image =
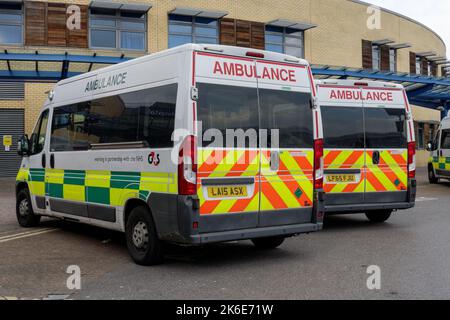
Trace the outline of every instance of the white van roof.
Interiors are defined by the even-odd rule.
[[[379,88],[393,88],[404,89],[404,87],[400,84],[393,83],[389,82],[374,81],[358,80],[351,80],[331,79],[327,79],[325,80],[315,80],[316,85],[326,85],[347,86],[362,87]]]
[[[55,101],[60,101],[65,99],[66,85],[71,84],[71,88],[69,96],[73,96],[71,100],[77,100],[72,92],[75,86],[84,85],[88,81],[106,77],[106,76],[115,75],[120,72],[124,72],[136,65],[148,62],[160,58],[176,54],[181,54],[185,52],[200,51],[224,55],[248,57],[255,57],[255,59],[273,61],[307,66],[310,64],[305,60],[292,56],[269,51],[247,48],[221,45],[205,44],[186,44],[181,46],[176,47],[140,57],[102,68],[59,81],[55,86],[51,94],[56,97]],[[162,68],[165,73],[174,72],[179,65],[172,61],[167,68]],[[51,103],[48,98],[44,105],[44,108]],[[63,94],[58,94],[58,91],[63,91]],[[148,79],[149,74],[145,74],[146,78]],[[134,86],[140,81],[135,81]],[[81,99],[80,95],[78,98]]]

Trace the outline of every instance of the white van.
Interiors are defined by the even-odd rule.
[[[327,214],[346,213],[365,213],[369,220],[377,223],[386,221],[394,210],[410,208],[414,206],[416,193],[415,166],[415,142],[413,120],[410,106],[404,89],[401,85],[389,83],[370,81],[340,80],[317,80],[317,96],[322,115],[324,138],[324,175],[325,205]]]
[[[251,239],[257,247],[274,248],[281,244],[285,237],[320,230],[322,226],[322,136],[320,113],[312,98],[315,92],[310,67],[306,61],[282,54],[249,49],[216,45],[197,45],[189,44],[60,81],[51,92],[31,137],[22,137],[20,151],[24,157],[17,179],[17,215],[19,223],[25,227],[37,225],[40,216],[56,217],[125,232],[130,255],[138,264],[153,264],[162,261],[162,241],[186,244],[200,244],[245,239]]]
[[[436,133],[435,140],[428,143],[427,150],[431,152],[431,154],[428,165],[428,171],[429,181],[432,185],[438,183],[440,179],[446,179],[450,180],[450,112],[449,115],[443,119]]]

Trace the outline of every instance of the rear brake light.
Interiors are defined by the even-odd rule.
[[[178,176],[178,193],[181,195],[192,195],[196,194],[197,188],[197,174],[196,151],[196,138],[193,136],[187,136],[181,145],[179,153]]]
[[[248,51],[247,53],[246,51],[246,56],[258,58],[264,58],[264,54],[256,52]]]
[[[366,86],[367,88],[368,84],[369,83],[363,82],[355,82],[354,85],[357,86]]]
[[[323,159],[324,154],[323,149],[323,139],[319,139],[314,141],[314,187],[316,190],[321,189],[323,189],[324,162]]]
[[[415,178],[416,168],[416,146],[415,142],[409,142],[408,145],[408,177],[411,178]]]

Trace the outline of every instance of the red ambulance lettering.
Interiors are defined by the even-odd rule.
[[[272,67],[264,67],[260,75],[257,70],[255,65],[244,64],[231,62],[224,62],[216,61],[214,65],[213,74],[227,75],[231,76],[251,78],[264,79],[278,81],[292,82],[296,82],[296,78],[295,71],[282,68]]]
[[[368,91],[365,96],[360,91],[348,90],[331,90],[329,99],[340,100],[353,100],[374,101],[393,102],[393,96],[392,92],[378,91]]]

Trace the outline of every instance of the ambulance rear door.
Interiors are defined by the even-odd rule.
[[[365,181],[365,161],[364,128],[364,121],[362,97],[362,92],[360,88],[356,86],[350,86],[327,84],[319,84],[318,97],[321,107],[324,137],[324,166],[325,170],[324,189],[327,194],[326,201],[327,206],[351,204],[358,204],[364,202]]]
[[[401,88],[387,88],[381,87],[362,87],[364,110],[365,135],[366,153],[366,166],[365,203],[385,203],[402,202],[407,201],[408,179],[408,144],[407,103]]]

